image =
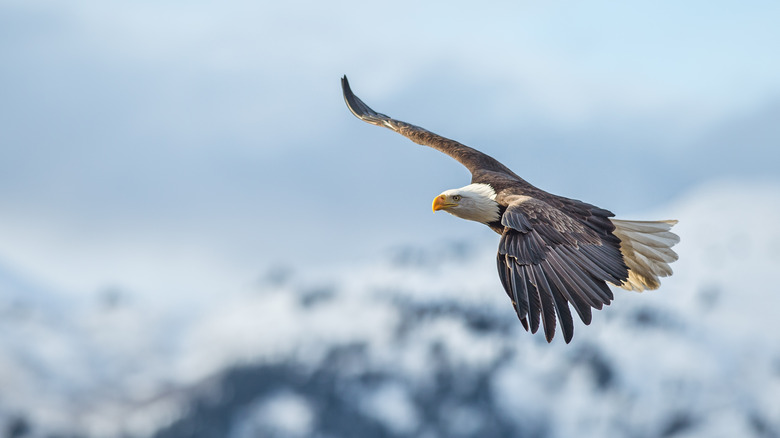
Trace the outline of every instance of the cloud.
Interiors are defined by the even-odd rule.
[[[147,285],[162,279],[126,267],[142,264],[146,252],[211,254],[196,264],[205,270],[211,264],[256,266],[311,254],[319,261],[336,251],[355,258],[400,240],[423,241],[465,231],[464,224],[429,215],[430,197],[467,182],[469,176],[452,160],[352,118],[343,105],[337,78],[348,73],[359,95],[376,109],[486,150],[542,188],[623,211],[638,211],[668,199],[684,187],[709,179],[708,167],[727,168],[733,175],[752,175],[756,162],[770,163],[772,156],[758,154],[740,158],[733,146],[751,133],[774,132],[770,116],[722,137],[713,127],[761,110],[780,87],[778,58],[765,56],[776,32],[771,2],[733,12],[715,5],[665,3],[636,6],[597,3],[587,6],[523,3],[453,7],[400,1],[392,6],[354,2],[277,4],[235,1],[228,4],[97,4],[93,2],[13,1],[2,4],[4,69],[0,113],[0,199],[4,207],[2,252],[19,266],[60,280],[78,271],[79,287],[148,277]],[[701,147],[707,135],[733,139],[717,154]],[[107,263],[99,271],[89,268],[91,259]]]

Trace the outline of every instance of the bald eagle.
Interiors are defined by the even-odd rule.
[[[571,341],[574,330],[570,304],[586,325],[591,324],[591,308],[600,309],[615,299],[607,283],[631,290],[657,289],[660,285],[659,278],[673,274],[669,264],[679,258],[671,248],[680,238],[670,230],[677,220],[649,221],[633,221],[613,219],[614,213],[581,201],[551,194],[531,185],[497,160],[479,151],[416,126],[392,118],[371,109],[351,91],[346,75],[342,79],[343,94],[348,108],[357,118],[371,124],[388,128],[419,144],[431,147],[454,158],[472,173],[471,183],[461,188],[447,190],[433,199],[433,211],[443,210],[458,217],[485,224],[501,236],[497,256],[499,278],[525,330],[536,334],[541,323],[547,341],[552,342],[558,320],[566,343]]]

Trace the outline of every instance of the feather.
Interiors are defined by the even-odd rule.
[[[591,305],[578,294],[573,292],[568,288],[564,284],[548,259],[545,262],[547,276],[550,281],[549,283],[555,287],[564,299],[573,305],[580,318],[586,325],[590,324],[592,318]],[[569,313],[569,318],[571,319],[570,311]]]
[[[542,279],[545,287],[550,291],[554,301],[560,327],[566,343],[570,342],[573,336],[574,328],[571,312],[568,305],[568,301],[553,278],[556,274],[552,273],[548,275],[542,266],[538,265],[533,267],[536,272],[536,277]]]
[[[671,276],[673,272],[668,263],[678,260],[678,256],[671,247],[679,242],[679,237],[669,230],[678,221],[635,221],[611,220],[615,226],[614,234],[620,239],[620,249],[624,260],[629,270],[629,275],[619,286],[623,288],[640,292],[649,289],[657,289],[660,285],[659,277]]]
[[[548,290],[541,287],[540,280],[536,278],[532,266],[525,266],[524,269],[528,278],[531,287],[536,290],[536,292],[540,300],[541,321],[545,336],[545,337],[549,343],[552,339],[555,331],[555,314],[552,303],[552,298]]]
[[[525,268],[515,263],[514,268],[513,268],[516,275],[517,284],[520,285],[525,292],[528,300],[528,314],[530,322],[529,326],[531,333],[536,333],[539,329],[541,318],[541,300],[535,286],[532,285],[527,275],[527,272]]]
[[[568,268],[563,262],[557,253],[553,253],[547,260],[550,263],[558,277],[565,285],[566,290],[569,292],[575,303],[578,302],[583,303],[592,308],[601,309],[602,303],[594,298],[592,295],[587,292],[587,288],[578,277],[572,275]]]
[[[515,309],[519,318],[525,318],[529,311],[529,300],[527,286],[523,277],[518,273],[522,269],[511,256],[506,256],[507,260],[507,263],[511,264],[511,289],[513,292],[513,299],[515,303]]]

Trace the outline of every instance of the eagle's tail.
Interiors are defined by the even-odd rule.
[[[619,287],[640,292],[647,289],[656,289],[660,286],[659,277],[665,277],[673,274],[669,263],[676,261],[679,256],[670,248],[680,241],[679,237],[670,230],[677,220],[653,221],[634,221],[611,219],[616,228],[612,233],[621,240],[620,249],[626,264],[629,269],[628,277]]]

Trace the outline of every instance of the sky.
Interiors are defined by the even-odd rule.
[[[190,291],[193,299],[249,284],[281,265],[303,275],[334,263],[372,260],[403,244],[438,244],[465,239],[496,239],[487,228],[430,212],[430,202],[440,191],[468,184],[469,174],[454,161],[352,117],[342,99],[338,78],[347,73],[355,93],[374,109],[484,150],[544,190],[594,203],[629,219],[655,212],[699,186],[716,180],[779,180],[780,60],[776,55],[780,6],[775,2],[631,2],[495,2],[488,6],[462,2],[220,2],[128,2],[0,0],[0,263],[4,271],[31,278],[43,287],[89,296],[114,286],[149,295]]]

